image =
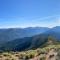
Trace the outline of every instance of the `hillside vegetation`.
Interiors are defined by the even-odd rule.
[[[21,51],[14,51],[16,52],[12,51],[1,51],[0,54],[0,60],[60,60],[60,42],[55,40],[55,39],[49,36],[47,41],[39,48],[33,50],[33,49],[26,51],[27,50],[23,51],[19,52]]]

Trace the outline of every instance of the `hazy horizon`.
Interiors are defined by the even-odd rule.
[[[31,27],[0,27],[0,29],[15,29],[13,28],[19,29],[17,28],[21,29],[20,28],[22,29],[29,28],[49,28],[60,27],[60,26],[58,26],[48,27],[36,26],[31,26],[33,27],[29,26]]]

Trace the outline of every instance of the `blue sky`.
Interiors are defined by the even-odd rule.
[[[4,28],[19,27],[24,27],[22,28],[29,27],[33,27],[37,26],[42,27],[49,27],[60,26],[60,0],[0,0],[0,28]]]

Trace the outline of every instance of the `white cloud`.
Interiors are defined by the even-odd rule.
[[[59,18],[56,20],[58,25],[60,25],[60,18]]]
[[[56,17],[54,18],[60,17],[60,15],[52,15],[52,16],[40,17],[33,19],[36,20],[44,20],[52,18]]]

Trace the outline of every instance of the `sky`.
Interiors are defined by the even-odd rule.
[[[29,27],[51,27],[60,26],[60,0],[0,0],[0,28],[14,28],[18,27],[22,28]]]

